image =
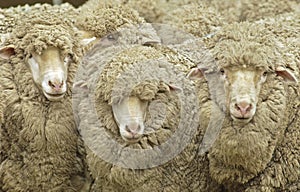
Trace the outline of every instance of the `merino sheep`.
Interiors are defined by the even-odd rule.
[[[299,67],[300,69],[300,54],[299,43],[300,37],[299,33],[300,27],[300,18],[299,13],[295,12],[291,12],[291,13],[282,14],[277,16],[273,18],[269,18],[262,20],[257,21],[255,22],[263,25],[281,41],[288,50],[286,51],[288,51],[286,55],[287,59],[290,59],[291,61],[296,59]]]
[[[116,30],[120,27],[128,25],[128,26],[137,25],[135,26],[146,22],[143,18],[139,16],[138,12],[126,6],[121,5],[117,3],[113,3],[108,1],[95,0],[97,1],[89,1],[87,2],[79,8],[81,13],[76,19],[76,25],[82,32],[82,36],[88,39],[89,45],[85,48],[85,52],[92,47],[94,43],[98,42],[98,40]]]
[[[96,44],[86,55],[78,72],[79,82],[83,79],[84,83],[79,83],[79,88],[74,87],[74,101],[79,105],[77,109],[79,117],[78,126],[87,146],[87,160],[94,182],[92,191],[197,191],[204,188],[207,183],[211,183],[212,188],[215,181],[201,179],[203,165],[197,163],[199,157],[197,151],[201,139],[202,131],[192,128],[197,125],[198,114],[198,106],[195,101],[193,88],[184,75],[195,64],[189,60],[190,52],[185,56],[178,53],[176,45],[168,46],[160,44],[149,46],[133,44],[129,44],[118,47],[106,47],[106,39]],[[164,147],[168,142],[171,148],[163,154]],[[180,98],[180,92],[176,92],[180,86],[185,98]],[[179,145],[185,149],[177,155]],[[140,150],[142,153],[137,153],[132,150]],[[175,152],[174,158],[168,157]],[[180,105],[180,100],[186,102]],[[187,115],[185,121],[183,113]],[[184,134],[178,137],[173,135]],[[83,78],[84,71],[87,71]]]
[[[299,69],[294,61],[286,60],[284,56],[286,49],[266,27],[256,23],[242,22],[224,26],[212,37],[210,46],[213,56],[216,60],[216,66],[207,66],[203,65],[191,71],[188,76],[200,78],[204,75],[211,80],[210,94],[212,105],[218,106],[208,114],[225,114],[224,123],[220,122],[222,126],[218,137],[208,152],[209,170],[209,176],[220,184],[220,188],[224,188],[228,191],[299,191],[299,162],[300,157],[299,144],[299,103],[299,85],[296,78],[299,74]],[[284,83],[283,79],[294,83]]]
[[[184,6],[178,8],[169,12],[168,14],[161,18],[162,23],[167,24],[171,26],[179,28],[179,29],[192,34],[198,37],[204,37],[210,34],[215,32],[217,30],[223,25],[224,21],[218,12],[213,8],[209,7],[202,3],[203,4],[191,4]]]
[[[75,14],[76,10],[69,5],[53,6],[45,4],[39,8],[28,12],[18,19],[12,31],[1,48],[1,56],[9,60],[1,63],[1,97],[5,103],[3,111],[4,117],[1,126],[0,136],[1,144],[0,181],[0,189],[6,191],[78,191],[83,187],[86,178],[85,151],[83,143],[75,125],[71,100],[71,89],[75,72],[82,53],[80,36],[73,24],[73,19],[67,17],[67,13]]]
[[[187,5],[193,3],[199,3],[202,1],[196,0],[154,0],[150,1],[144,0],[95,0],[89,0],[80,7],[81,8],[91,7],[96,4],[101,4],[99,5],[104,6],[108,4],[113,5],[121,5],[136,10],[142,18],[143,17],[147,22],[154,23],[162,23],[162,17],[164,17],[169,14],[172,10],[180,8],[182,6]]]
[[[240,4],[241,4],[240,9],[239,21],[253,21],[261,19],[270,18],[274,17],[281,14],[295,11],[299,11],[300,6],[299,2],[298,2],[294,0],[276,0],[271,1],[265,0],[261,1],[255,0],[249,0],[245,1],[241,1]]]

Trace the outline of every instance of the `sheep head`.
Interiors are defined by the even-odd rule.
[[[269,73],[272,73],[268,70],[263,68],[249,68],[245,66],[238,68],[229,66],[218,69],[219,79],[224,86],[226,101],[226,107],[233,121],[242,123],[246,123],[250,122],[253,118],[255,114],[259,97],[260,91],[263,84],[266,80]],[[297,79],[293,73],[285,67],[280,66],[275,69],[274,73],[282,77],[285,81],[297,82]],[[189,78],[195,79],[204,77],[204,73],[206,69],[201,69],[197,67],[197,68],[192,69],[188,75]]]
[[[119,128],[120,134],[123,139],[129,143],[136,142],[142,137],[144,130],[144,123],[146,112],[148,102],[140,100],[139,98],[134,96],[130,96],[123,99],[120,103],[112,104],[112,109],[114,117],[115,120]]]
[[[28,59],[26,63],[30,69],[33,80],[37,86],[43,93],[46,98],[51,101],[58,101],[63,97],[67,90],[67,82],[66,84],[67,79],[68,65],[70,61],[70,57],[62,58],[59,48],[54,47],[49,47],[40,54],[33,53]],[[1,48],[0,52],[1,57],[7,60],[10,56],[15,54],[14,46],[10,45]]]

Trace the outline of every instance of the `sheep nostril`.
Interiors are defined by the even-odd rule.
[[[49,80],[48,83],[48,84],[51,88],[56,90],[57,91],[61,89],[63,87],[64,83],[65,82],[53,82]]]
[[[49,80],[48,83],[49,86],[53,88],[55,87],[53,83]]]
[[[141,129],[141,126],[138,124],[130,124],[125,126],[125,131],[127,131],[127,132],[132,134],[135,135],[139,133]]]
[[[252,104],[250,103],[244,102],[240,102],[242,103],[235,104],[235,106],[236,110],[237,110],[243,115],[244,115],[251,111],[252,107]]]
[[[131,133],[131,131],[128,126],[127,124],[125,127],[125,129],[126,131],[130,133]]]

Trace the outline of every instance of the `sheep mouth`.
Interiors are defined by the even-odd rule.
[[[65,94],[66,93],[58,93],[52,94],[54,93],[48,93],[44,91],[45,96],[50,100],[57,100],[62,98]]]
[[[139,136],[126,137],[122,135],[123,140],[124,140],[129,143],[136,143],[142,138]]]
[[[231,115],[231,118],[235,121],[244,122],[248,122],[253,118],[251,117],[237,117],[233,115]]]

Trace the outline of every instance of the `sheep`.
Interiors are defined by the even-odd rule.
[[[225,114],[223,121],[219,121],[221,128],[215,142],[209,146],[207,157],[209,172],[208,176],[218,183],[220,188],[229,191],[279,191],[299,190],[299,160],[300,156],[299,149],[299,105],[299,84],[297,78],[299,71],[295,60],[285,60],[286,49],[270,31],[263,25],[247,22],[242,22],[223,26],[211,39],[207,45],[216,61],[215,65],[201,65],[191,70],[188,76],[197,79],[207,77],[210,90],[211,106],[210,112],[204,111],[208,114]],[[201,147],[207,148],[207,146],[201,146],[199,151],[203,154]],[[290,81],[294,83],[286,83],[282,80]],[[207,126],[207,130],[216,128]],[[288,66],[285,62],[291,62]]]
[[[167,24],[173,27],[177,27],[179,29],[198,37],[204,37],[210,34],[212,34],[220,28],[224,24],[224,19],[220,15],[214,8],[206,6],[203,2],[202,4],[191,4],[183,6],[171,11],[166,15],[161,18],[162,23]]]
[[[274,17],[281,14],[296,11],[300,8],[299,2],[292,0],[293,1],[288,0],[282,1],[283,0],[270,1],[266,0],[262,1],[253,0],[249,0],[247,1],[241,1],[239,20],[240,21],[253,21],[261,19],[270,18]]]
[[[130,27],[134,25],[138,26],[137,25],[145,23],[145,20],[139,16],[138,12],[126,6],[120,5],[116,3],[112,3],[109,1],[103,1],[98,0],[94,1],[89,1],[84,4],[79,8],[80,14],[76,19],[75,25],[81,32],[83,37],[87,39],[89,44],[85,48],[85,52],[88,50],[103,37],[119,28],[119,27],[126,26]]]
[[[239,21],[239,17],[241,13],[241,3],[245,1],[239,0],[206,0],[201,2],[205,4],[205,5],[213,8],[216,9],[219,14],[224,18],[224,22],[228,23],[237,22]]]
[[[206,183],[216,183],[208,178],[207,182],[200,181],[202,170],[202,165],[197,163],[199,158],[197,152],[203,133],[199,130],[193,130],[197,127],[198,107],[191,82],[184,77],[189,68],[196,64],[189,59],[197,60],[190,51],[185,55],[179,54],[178,50],[182,49],[187,50],[189,46],[183,47],[175,45],[149,44],[142,45],[134,44],[129,44],[107,47],[107,42],[111,37],[97,43],[86,55],[78,72],[78,78],[75,83],[73,101],[79,107],[75,107],[79,117],[78,126],[87,147],[87,160],[94,181],[91,191],[197,191],[205,187]],[[157,148],[164,143],[168,142],[174,132],[183,133],[192,140],[187,140],[181,135],[168,152],[161,154],[165,147]],[[178,146],[185,147],[183,151],[172,159],[168,159],[171,152],[177,152]],[[180,91],[185,94],[185,103],[179,106]],[[185,113],[188,119],[179,122],[179,117]],[[148,153],[133,153],[137,150],[152,150]],[[115,34],[122,36],[122,31]],[[183,128],[178,125],[184,123]],[[183,112],[186,108],[188,113]],[[190,44],[196,42],[192,40]]]
[[[299,8],[299,2],[294,0],[290,1],[289,0],[283,1],[278,0],[274,1],[262,0],[264,1],[250,0],[227,0],[223,1],[217,0],[207,0],[202,2],[209,6],[215,8],[219,12],[226,22],[226,23],[230,23],[244,21],[253,21],[266,18],[271,18],[277,15],[294,11],[297,11]]]
[[[262,20],[256,21],[256,23],[264,25],[268,30],[276,36],[287,48],[288,49],[288,53],[286,55],[287,59],[294,60],[293,56],[295,56],[297,60],[298,64],[300,59],[299,50],[299,39],[300,37],[298,32],[300,29],[300,24],[299,26],[300,19],[299,14],[296,12],[292,12],[290,13],[282,14],[277,16],[273,18],[269,18]]]
[[[82,53],[82,47],[85,40],[80,37],[79,33],[74,26],[72,18],[68,18],[67,14],[76,14],[76,10],[69,5],[55,6],[44,4],[38,9],[29,11],[17,20],[13,29],[1,47],[1,56],[8,61],[1,61],[1,97],[4,103],[3,117],[0,134],[1,146],[0,185],[2,191],[78,191],[86,186],[86,176],[85,151],[83,142],[77,130],[73,115],[71,99],[71,89],[74,75]]]
[[[199,3],[202,1],[196,0],[154,0],[150,1],[144,0],[143,1],[139,0],[101,0],[103,1],[95,0],[89,0],[80,7],[80,8],[91,7],[96,4],[101,4],[99,5],[104,6],[108,4],[113,5],[120,5],[136,10],[142,18],[143,17],[147,22],[152,23],[162,23],[162,17],[166,16],[169,12],[182,6],[187,5],[193,3]]]

